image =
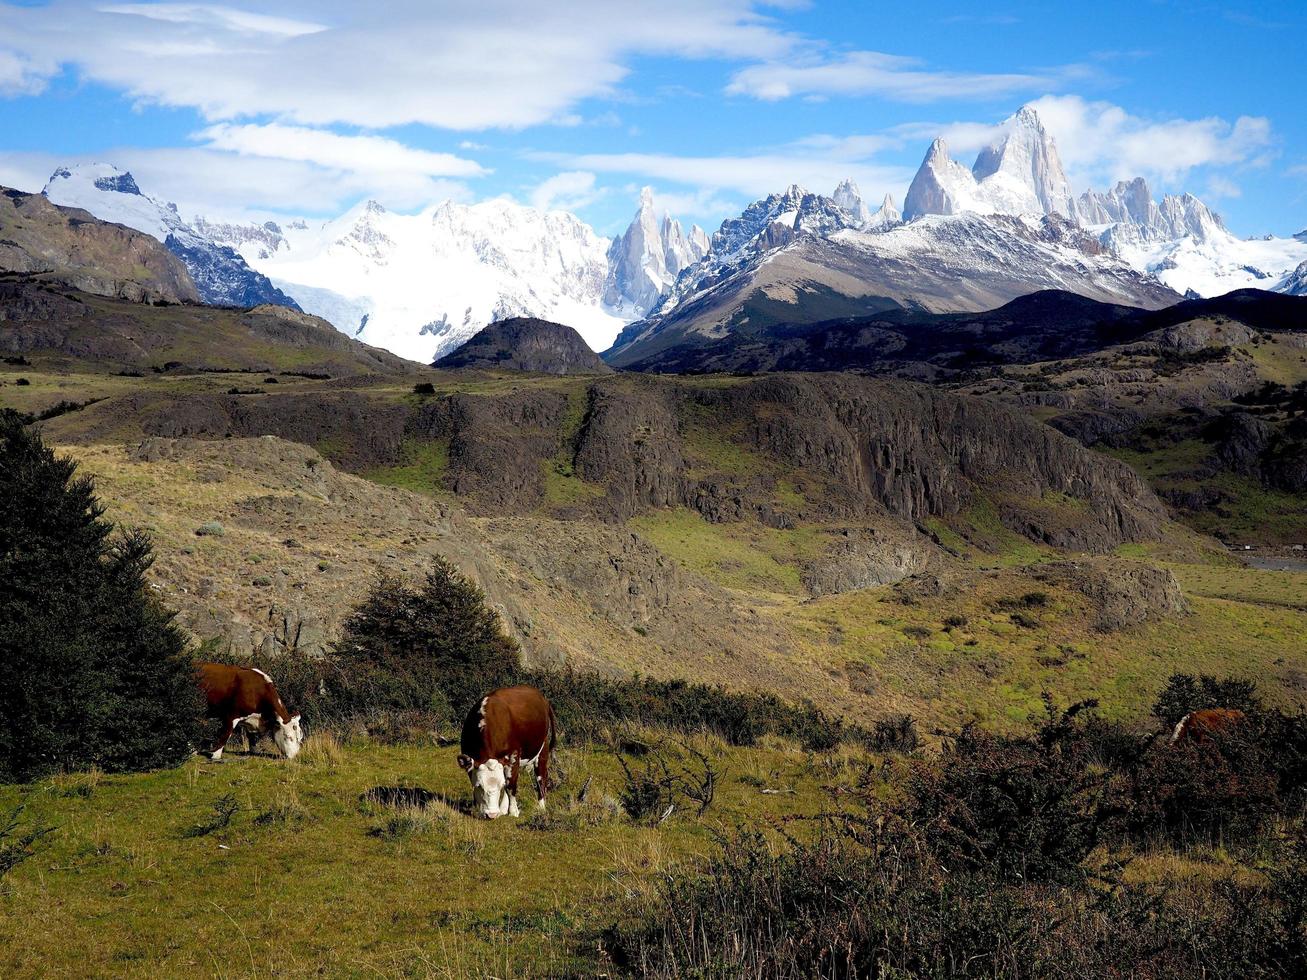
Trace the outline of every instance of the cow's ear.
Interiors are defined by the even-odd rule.
[[[460,768],[470,772],[474,766],[474,760],[466,754],[460,754],[457,759],[457,762]]]

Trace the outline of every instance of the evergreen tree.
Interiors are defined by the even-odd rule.
[[[345,625],[335,659],[346,681],[346,695],[355,711],[362,714],[398,710],[436,713],[456,722],[486,692],[511,682],[521,669],[518,644],[504,633],[497,615],[487,604],[483,591],[444,559],[436,558],[423,586],[412,590],[394,577],[383,576]]]
[[[57,458],[16,412],[0,410],[0,781],[30,780],[52,772],[96,766],[112,772],[145,769],[180,763],[200,736],[201,699],[184,638],[167,611],[148,593],[144,577],[152,561],[151,543],[142,532],[114,535],[88,477],[78,476],[72,459]]]

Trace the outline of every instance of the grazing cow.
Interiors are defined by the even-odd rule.
[[[467,772],[473,788],[474,804],[484,817],[491,819],[504,815],[520,816],[517,795],[519,770],[522,765],[532,766],[540,808],[545,809],[550,754],[556,742],[556,723],[552,706],[540,691],[533,687],[522,685],[495,690],[488,695],[468,714],[463,726],[458,765]]]
[[[1246,719],[1245,712],[1235,709],[1214,708],[1196,710],[1185,715],[1176,726],[1169,743],[1174,745],[1182,741],[1199,744],[1211,741],[1213,737],[1230,732],[1239,727]]]
[[[303,736],[299,713],[291,715],[284,705],[271,678],[259,669],[212,663],[201,663],[197,665],[198,678],[207,700],[207,716],[222,721],[224,727],[211,754],[213,761],[219,761],[226,744],[237,729],[243,728],[251,732],[271,732],[278,748],[287,759],[293,759],[299,752]]]

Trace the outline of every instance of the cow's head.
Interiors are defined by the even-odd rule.
[[[473,790],[474,806],[480,815],[488,819],[493,819],[510,813],[511,800],[507,784],[507,773],[503,764],[497,759],[491,758],[480,764],[467,755],[459,755],[458,763],[468,774]]]
[[[278,719],[274,739],[278,748],[288,760],[294,759],[300,750],[303,738],[303,733],[300,714],[296,714],[286,721]]]

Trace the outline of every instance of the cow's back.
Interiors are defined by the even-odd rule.
[[[1177,725],[1171,740],[1172,744],[1184,741],[1201,742],[1207,741],[1214,736],[1232,732],[1240,726],[1246,718],[1245,712],[1236,709],[1216,708],[1194,710],[1186,715]]]
[[[461,752],[478,761],[494,757],[502,757],[518,751],[526,758],[536,756],[552,735],[552,712],[548,701],[540,691],[526,684],[493,690],[466,716],[461,736]]]
[[[222,717],[256,713],[268,708],[273,687],[269,678],[261,672],[254,669],[203,661],[195,666],[207,699],[209,714],[216,717]]]

